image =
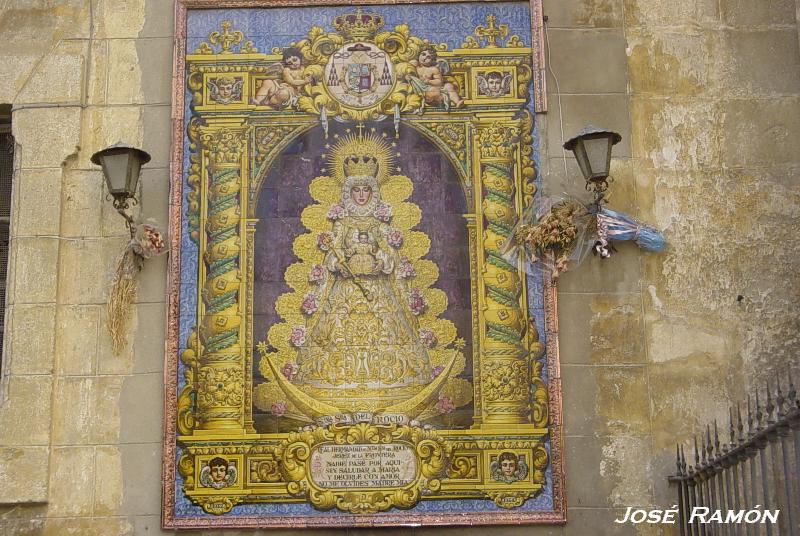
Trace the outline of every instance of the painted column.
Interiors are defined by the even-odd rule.
[[[196,382],[197,426],[194,433],[243,433],[248,423],[250,410],[246,403],[245,380],[249,378],[244,340],[244,322],[246,303],[243,288],[246,249],[242,248],[245,234],[246,194],[245,174],[247,127],[226,125],[211,127],[200,131],[205,168],[205,191],[201,198],[200,214],[205,216],[200,222],[200,254],[203,261],[199,269],[202,286],[201,298],[198,304],[199,332],[199,350]]]
[[[483,276],[481,298],[482,321],[481,334],[482,345],[480,369],[481,379],[481,401],[483,417],[482,427],[530,424],[529,368],[523,339],[525,331],[526,315],[521,304],[524,274],[517,263],[511,263],[504,258],[502,251],[519,216],[516,197],[515,165],[520,135],[520,125],[509,117],[497,117],[483,120],[477,124],[477,146],[480,159],[480,188],[476,188],[484,223],[478,227],[483,256],[481,269]]]

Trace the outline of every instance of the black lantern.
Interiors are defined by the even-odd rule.
[[[135,196],[136,190],[140,175],[141,166],[151,160],[150,155],[144,151],[120,142],[92,155],[91,159],[93,163],[102,167],[109,193],[113,198],[113,205],[126,220],[130,228],[133,221],[131,216],[124,212],[129,206],[137,203]]]
[[[583,129],[579,133],[564,144],[564,148],[573,152],[586,182],[586,188],[594,191],[597,196],[601,194],[608,188],[608,178],[610,174],[610,165],[612,146],[620,142],[622,138],[618,133],[589,125]]]

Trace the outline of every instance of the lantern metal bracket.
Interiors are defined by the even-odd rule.
[[[126,225],[131,235],[132,239],[135,231],[134,219],[131,215],[125,212],[134,206],[137,206],[139,203],[136,197],[124,194],[118,195],[106,194],[106,200],[111,200],[113,206],[121,216],[125,219]]]

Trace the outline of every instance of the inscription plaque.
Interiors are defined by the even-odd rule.
[[[402,444],[384,444],[380,445],[324,445],[315,450],[310,457],[311,478],[321,488],[337,489],[350,488],[402,487],[410,484],[414,481],[417,470],[417,463],[412,447]]]

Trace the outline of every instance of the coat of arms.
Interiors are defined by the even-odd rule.
[[[343,46],[331,56],[325,70],[326,87],[331,96],[344,105],[360,109],[371,107],[388,95],[394,84],[395,79],[393,66],[387,54],[374,44],[360,42]]]

